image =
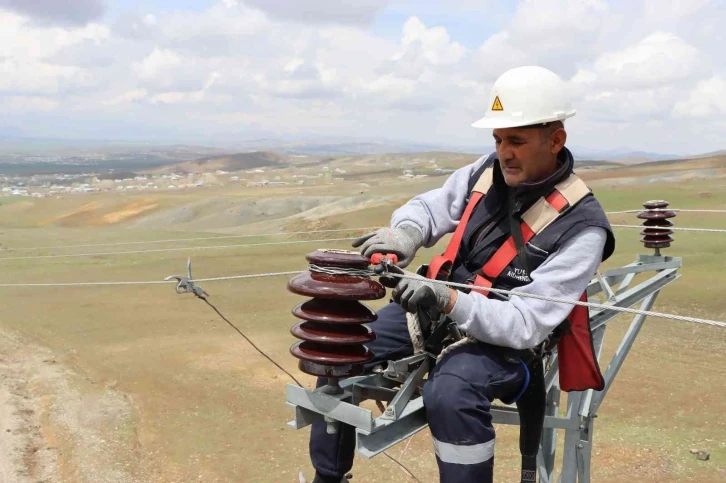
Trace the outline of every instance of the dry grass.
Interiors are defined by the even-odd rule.
[[[45,289],[5,289],[0,295],[3,311],[2,326],[52,354],[56,362],[86,380],[70,382],[73,395],[108,387],[128,398],[134,409],[129,417],[134,427],[119,429],[134,440],[109,450],[111,460],[127,463],[127,448],[135,448],[133,473],[155,482],[194,481],[292,482],[300,469],[311,474],[307,454],[307,430],[295,431],[284,427],[292,412],[284,404],[285,379],[200,301],[174,293],[171,286]],[[726,383],[725,333],[719,329],[652,319],[647,324],[596,420],[593,480],[610,482],[723,481],[726,477],[726,423],[723,418]],[[406,182],[393,179],[371,180],[371,190],[363,195],[351,191],[355,184],[246,190],[230,187],[179,194],[158,194],[151,200],[140,195],[97,195],[59,200],[36,200],[0,205],[0,223],[5,247],[180,238],[208,235],[217,203],[238,203],[259,199],[363,196],[362,208],[312,217],[283,215],[253,218],[250,224],[213,229],[217,232],[258,233],[387,225],[392,210],[418,192],[442,184],[443,177]],[[318,247],[318,243],[218,250],[39,260],[2,260],[3,281],[64,281],[155,280],[184,271],[186,257],[191,254],[197,277],[304,269],[304,255]],[[295,321],[289,311],[301,298],[287,292],[285,277],[204,284],[214,304],[276,360],[311,386],[312,378],[300,374],[287,348],[295,341],[288,331]],[[723,242],[719,235],[678,233],[670,254],[684,257],[683,277],[665,290],[655,305],[658,310],[726,320]],[[632,187],[611,186],[607,177],[591,182],[607,210],[634,209],[647,199],[666,198],[676,207],[726,208],[726,192],[720,178],[698,183],[663,184]],[[404,461],[423,482],[436,481],[437,473],[428,435],[419,434],[404,455]],[[511,481],[517,474],[516,428],[500,428],[497,458],[497,481]],[[354,471],[359,482],[407,481],[403,472],[388,459],[357,460]],[[618,230],[618,251],[607,267],[628,263],[642,250],[636,230]],[[210,202],[184,222],[162,226],[142,223],[170,210]],[[680,225],[726,228],[722,215],[681,215],[675,221]],[[87,461],[78,455],[84,444],[60,453],[60,463],[80,474]],[[605,355],[612,354],[628,320],[615,320],[606,337]],[[699,462],[687,451],[693,446],[711,451],[711,461]],[[60,253],[47,249],[28,252],[6,252],[3,256]],[[279,241],[279,236],[228,242],[233,243]],[[58,431],[59,423],[48,417],[44,431]],[[421,251],[421,261],[440,250],[441,246]],[[153,249],[184,246],[180,243],[149,245]],[[635,217],[622,215],[612,221],[635,223]],[[326,242],[325,246],[347,248],[347,242]],[[95,223],[100,219],[115,220],[110,226]],[[404,451],[402,445],[391,450],[393,457]],[[221,243],[192,241],[188,246]],[[80,407],[78,416],[82,419],[87,409]],[[92,481],[67,477],[62,481]]]

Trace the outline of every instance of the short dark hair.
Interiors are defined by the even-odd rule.
[[[542,142],[545,143],[549,136],[553,133],[559,129],[564,128],[564,124],[563,121],[558,120],[545,123],[525,126],[523,127],[530,129],[536,129],[540,131],[541,135]]]
[[[546,130],[547,133],[551,133],[557,130],[557,129],[564,128],[564,124],[563,121],[557,120],[558,121],[553,121],[545,123],[536,124],[524,126],[521,127],[531,129],[541,129]]]

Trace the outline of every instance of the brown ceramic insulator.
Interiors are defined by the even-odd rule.
[[[359,345],[375,340],[376,336],[368,327],[361,325],[335,325],[324,323],[307,321],[295,325],[291,330],[292,335],[302,340],[334,345]]]
[[[362,374],[365,363],[373,360],[373,354],[364,344],[376,339],[373,331],[363,325],[377,320],[375,312],[358,301],[363,300],[376,300],[385,297],[385,288],[379,283],[364,275],[353,275],[342,273],[322,273],[315,267],[321,267],[332,270],[339,269],[349,269],[364,270],[369,268],[370,260],[355,252],[335,250],[319,250],[306,256],[309,263],[316,266],[288,281],[288,291],[313,298],[298,305],[292,311],[293,315],[303,320],[291,329],[291,334],[302,340],[291,347],[290,351],[293,356],[300,359],[299,368],[309,374],[335,379]]]
[[[373,322],[377,320],[377,316],[375,312],[366,306],[354,300],[334,300],[312,299],[297,306],[292,310],[292,314],[296,317],[303,320],[325,322],[332,324],[364,324]]]
[[[659,254],[659,249],[669,247],[674,240],[671,236],[674,232],[669,229],[674,224],[668,219],[676,217],[676,212],[671,210],[667,210],[668,202],[660,200],[644,202],[645,210],[638,213],[638,218],[645,220],[643,223],[644,229],[641,233],[642,237],[641,240],[646,248],[652,248],[656,249],[656,254]]]
[[[299,295],[324,299],[343,300],[376,300],[385,297],[385,288],[380,284],[368,278],[348,275],[333,275],[308,271],[300,274],[288,282],[288,290]]]

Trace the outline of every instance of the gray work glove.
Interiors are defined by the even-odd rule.
[[[382,228],[362,236],[351,243],[353,247],[359,247],[362,255],[370,258],[374,253],[392,253],[397,255],[398,259],[398,266],[405,267],[411,263],[417,251],[423,244],[423,235],[419,230],[411,226],[405,226],[398,228]]]
[[[392,300],[400,305],[405,311],[416,314],[421,310],[428,310],[434,308],[438,309],[442,313],[449,303],[451,298],[449,287],[440,283],[435,283],[423,277],[414,279],[390,276],[386,276],[385,273],[396,273],[401,275],[416,276],[409,272],[405,272],[396,266],[381,267],[377,266],[374,271],[381,274],[380,282],[387,287],[395,287],[392,292]],[[394,280],[398,282],[389,283]]]

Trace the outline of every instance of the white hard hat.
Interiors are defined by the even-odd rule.
[[[574,116],[576,112],[572,107],[565,85],[561,78],[551,71],[540,66],[523,66],[508,70],[497,79],[491,91],[488,103],[488,110],[483,118],[471,125],[476,128],[504,128],[526,126],[561,120]]]

